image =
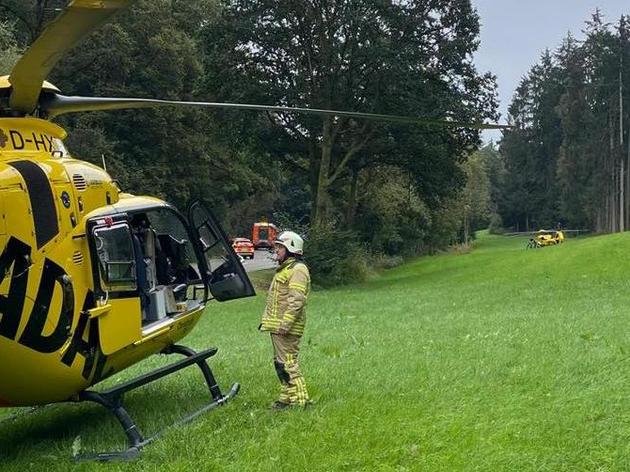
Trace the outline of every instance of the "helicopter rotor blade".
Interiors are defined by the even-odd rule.
[[[12,88],[10,99],[10,105],[12,109],[26,114],[32,113],[36,106],[42,88],[42,84],[50,72],[66,51],[74,46],[85,36],[107,20],[115,13],[131,4],[135,0],[73,0],[63,11],[60,15],[50,22],[41,34],[14,67],[9,78]]]
[[[162,106],[192,106],[225,109],[283,112],[287,112],[334,116],[402,123],[434,125],[461,128],[488,129],[510,129],[512,126],[507,125],[488,123],[471,123],[438,119],[393,115],[322,109],[233,103],[202,102],[131,98],[82,97],[72,96],[65,96],[58,94],[51,94],[41,99],[41,110],[50,117],[57,116],[68,113],[90,111],[147,108]]]

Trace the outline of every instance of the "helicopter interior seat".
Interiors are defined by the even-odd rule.
[[[143,317],[145,317],[150,303],[149,292],[149,282],[147,278],[147,266],[146,261],[140,240],[137,234],[133,233],[132,236],[135,257],[138,289],[140,298]]]
[[[149,228],[143,231],[145,254],[144,253],[147,269],[147,278],[149,282],[149,290],[152,291],[161,285],[168,285],[168,281],[164,279],[163,275],[164,271],[164,264],[167,263],[158,236],[153,228]]]
[[[149,221],[145,214],[138,214],[133,216],[132,223],[134,244],[136,256],[137,275],[139,296],[141,301],[142,317],[143,324],[147,324],[161,319],[165,316],[164,305],[162,302],[163,296],[156,292],[158,288],[156,261],[156,255],[159,251],[159,242],[155,232],[151,226]]]
[[[156,273],[156,280],[159,285],[169,285],[174,282],[170,273],[170,262],[167,256],[164,251],[161,250],[156,253],[155,265]]]
[[[163,320],[170,313],[176,312],[174,294],[171,285],[173,281],[168,275],[167,267],[169,263],[166,255],[161,246],[160,240],[156,232],[152,227],[141,229],[144,245],[144,260],[146,267],[146,292],[149,299],[148,309],[143,311],[143,320],[144,324],[149,324],[153,322]]]
[[[180,284],[188,282],[187,272],[186,270],[188,266],[185,248],[187,241],[183,239],[179,240],[170,234],[159,234],[158,239],[163,250],[162,253],[163,260],[160,266],[161,277],[169,284]]]

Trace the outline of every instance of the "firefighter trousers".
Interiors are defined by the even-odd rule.
[[[301,337],[289,334],[285,335],[271,333],[271,338],[274,350],[274,365],[282,387],[279,401],[300,406],[304,406],[309,402],[309,398],[304,378],[301,372],[298,361],[299,347]]]

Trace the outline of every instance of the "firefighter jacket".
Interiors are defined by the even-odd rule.
[[[310,291],[310,274],[307,266],[294,258],[290,258],[283,262],[276,272],[268,292],[266,305],[260,329],[266,331],[277,334],[290,334],[298,336],[302,336],[305,324],[305,307],[307,298]]]

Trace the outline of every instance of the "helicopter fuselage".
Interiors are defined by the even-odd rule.
[[[89,163],[71,158],[63,146],[65,131],[52,123],[35,118],[0,118],[0,379],[0,406],[23,406],[70,400],[89,386],[171,345],[186,335],[201,317],[207,298],[192,294],[204,289],[201,274],[203,254],[198,247],[190,249],[191,236],[182,216],[160,199],[123,194],[106,171]],[[155,235],[150,255],[146,241],[139,241],[140,230],[131,221],[132,215],[162,219],[182,220],[181,228],[171,234],[157,226],[141,229]],[[169,256],[166,245],[188,245],[183,268],[163,255],[166,266],[163,276],[151,264],[161,240],[161,250]],[[129,248],[127,259],[119,255]]]

